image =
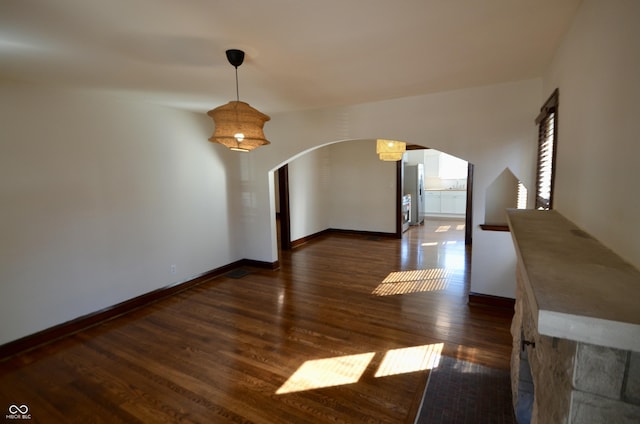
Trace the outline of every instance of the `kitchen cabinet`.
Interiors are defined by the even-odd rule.
[[[436,213],[437,214],[441,213],[441,191],[425,191],[425,214],[432,214]]]
[[[446,191],[441,191],[441,213],[452,214],[465,214],[466,210],[466,191],[451,190]]]
[[[440,152],[433,150],[427,150],[424,155],[424,165],[425,177],[434,177],[434,178],[439,176],[439,162]]]
[[[454,213],[461,214],[466,214],[466,210],[467,192],[465,191],[460,191],[462,192],[458,192],[454,198]]]
[[[425,193],[425,213],[435,215],[464,215],[466,212],[466,191],[462,190],[427,190]]]

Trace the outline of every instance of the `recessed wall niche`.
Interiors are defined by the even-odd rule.
[[[495,227],[507,227],[507,218],[506,209],[511,208],[526,209],[527,205],[527,190],[523,183],[513,174],[509,168],[505,168],[502,172],[488,187],[486,191],[485,216],[484,226]]]

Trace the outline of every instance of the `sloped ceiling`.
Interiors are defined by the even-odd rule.
[[[240,99],[267,113],[367,102],[531,78],[541,76],[577,10],[580,0],[270,0],[1,0],[0,5],[0,79],[112,92],[166,105],[203,112],[236,98],[234,68],[227,62],[224,51],[230,47],[245,50],[247,58],[239,69]]]

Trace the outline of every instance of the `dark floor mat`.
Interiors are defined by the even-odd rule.
[[[422,424],[515,424],[516,420],[513,412],[511,390],[510,375],[509,371],[491,368],[469,362],[457,360],[443,355],[437,368],[432,369],[429,379],[417,423]]]

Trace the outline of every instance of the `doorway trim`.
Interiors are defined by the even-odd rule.
[[[280,250],[292,250],[291,233],[289,191],[288,164],[285,164],[277,170],[278,174],[278,181],[280,228]]]
[[[395,212],[396,219],[395,238],[402,238],[402,203],[403,191],[404,171],[403,160],[396,161],[396,214]]]
[[[473,195],[473,188],[474,166],[471,162],[467,162],[468,163],[467,184],[466,201],[465,224],[465,245],[470,246],[472,245],[472,237],[473,229],[472,225],[473,221],[473,209],[472,205]]]
[[[465,245],[472,246],[473,222],[473,209],[472,207],[473,193],[474,166],[471,162],[467,161],[467,180],[466,199],[465,222]],[[404,161],[397,161],[396,176],[396,238],[402,238],[402,205],[404,173]],[[410,150],[421,150],[430,148],[416,145],[411,145]]]

